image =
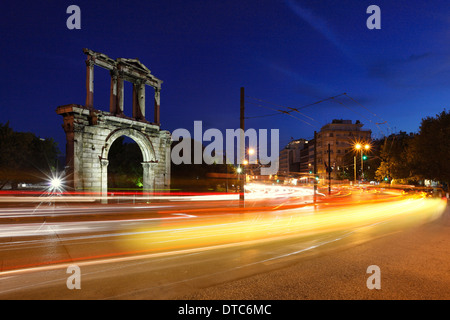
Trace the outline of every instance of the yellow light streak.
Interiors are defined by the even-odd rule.
[[[276,240],[277,237],[298,237],[329,232],[351,230],[397,219],[404,219],[421,223],[433,220],[439,217],[445,209],[447,203],[441,199],[419,198],[415,197],[389,202],[371,203],[351,206],[347,205],[339,208],[333,207],[322,208],[319,213],[315,214],[312,208],[304,209],[291,209],[269,213],[250,213],[239,215],[222,216],[205,221],[190,220],[156,228],[136,230],[136,234],[126,238],[122,243],[127,250],[177,250],[198,247],[205,248],[221,244],[240,243],[257,240],[268,241]]]

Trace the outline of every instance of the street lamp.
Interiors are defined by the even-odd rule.
[[[60,173],[53,172],[52,174],[51,172],[51,176],[48,176],[48,191],[53,194],[54,193],[59,193],[64,191],[65,189],[65,183],[63,175]]]
[[[52,178],[50,182],[50,186],[52,189],[56,189],[57,190],[61,187],[62,183],[61,179],[57,177],[53,178]]]
[[[355,143],[354,148],[357,151],[355,152],[361,151],[361,179],[365,178],[364,177],[363,170],[363,152],[364,150],[368,151],[371,147],[370,144],[366,143],[363,145],[364,144],[357,142],[359,143]],[[354,158],[354,166],[355,184],[356,182],[356,155]]]
[[[357,177],[356,160],[356,154],[354,157],[354,180],[356,186]],[[356,143],[354,146],[354,149],[358,152],[362,147],[360,143]]]
[[[363,162],[364,158],[363,154],[363,150],[361,148],[361,175],[362,179],[364,179],[363,166]],[[364,148],[367,152],[370,148],[370,145],[366,143],[364,146]]]

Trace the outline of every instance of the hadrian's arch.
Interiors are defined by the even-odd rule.
[[[141,150],[143,159],[143,192],[150,192],[170,188],[170,132],[160,129],[159,109],[161,85],[162,81],[153,76],[147,68],[138,59],[118,59],[114,60],[103,54],[84,49],[88,57],[86,61],[87,70],[86,79],[86,86],[87,92],[85,105],[72,104],[59,106],[55,112],[63,116],[63,127],[66,134],[66,174],[69,179],[68,184],[75,190],[79,190],[106,193],[108,186],[108,154],[111,146],[118,137],[126,136],[134,140]],[[94,108],[93,97],[94,86],[93,81],[95,64],[110,71],[111,77],[110,107],[108,112]],[[123,81],[131,82],[133,86],[133,96],[132,117],[126,116],[123,107]],[[145,85],[151,86],[154,90],[154,118],[152,122],[147,120],[145,114]]]
[[[115,129],[107,138],[104,145],[102,157],[104,164],[102,167],[102,184],[103,188],[107,187],[108,180],[107,176],[108,172],[107,167],[109,163],[108,157],[110,148],[117,138],[124,136],[131,138],[138,145],[142,155],[143,160],[142,164],[143,170],[143,190],[148,191],[152,191],[153,187],[155,184],[155,167],[157,164],[155,152],[151,140],[146,135],[139,131],[134,129],[130,129]],[[108,190],[104,189],[101,191],[105,192]]]

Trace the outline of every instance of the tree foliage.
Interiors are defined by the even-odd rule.
[[[0,189],[4,188],[6,185],[11,184],[13,188],[19,183],[38,183],[44,181],[57,166],[57,159],[60,152],[54,139],[41,139],[32,133],[24,132],[15,132],[9,125],[9,121],[5,124],[0,124]]]
[[[444,111],[434,117],[427,117],[422,120],[418,133],[407,135],[405,132],[387,137],[381,151],[380,157],[382,161],[377,171],[377,178],[381,180],[386,177],[409,183],[425,179],[433,180],[439,182],[443,182],[448,185],[450,181],[450,112]]]
[[[131,189],[143,187],[142,182],[143,170],[142,166],[143,158],[142,153],[137,143],[133,142],[125,142],[125,137],[121,136],[112,144],[108,156],[109,163],[108,166],[108,187],[111,189]]]
[[[183,163],[175,165],[173,162],[171,165],[171,188],[180,190],[199,191],[221,191],[232,190],[232,186],[236,187],[238,183],[237,179],[232,177],[227,178],[214,179],[208,176],[211,173],[221,173],[231,175],[236,174],[236,170],[234,166],[230,164],[226,164],[225,158],[222,164],[212,163],[214,164],[206,164],[202,157],[202,164],[194,164],[194,156],[195,144],[202,144],[190,138],[191,156],[190,163]],[[180,144],[183,140],[172,142],[172,150],[179,142]],[[201,145],[200,147],[203,153],[204,147],[205,146]]]
[[[388,178],[389,180],[394,179],[398,181],[402,181],[415,180],[410,161],[410,145],[413,139],[413,135],[409,135],[405,132],[401,132],[398,134],[394,134],[386,138],[385,139],[383,144],[380,149],[380,154],[381,162],[376,172],[377,179],[382,180]]]
[[[409,155],[409,162],[414,173],[421,178],[444,182],[450,183],[450,112],[444,111],[434,117],[429,117],[422,119],[419,132],[414,138],[411,144]]]

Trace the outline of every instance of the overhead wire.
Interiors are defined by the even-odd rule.
[[[295,112],[312,121],[317,122],[315,119],[299,111],[308,107],[322,103],[330,100],[339,104],[349,110],[365,119],[370,123],[375,125],[380,131],[384,136],[386,136],[384,131],[381,129],[380,125],[387,124],[387,121],[382,118],[378,115],[374,113],[354,98],[345,92],[340,94],[322,99],[296,108],[284,106],[267,100],[246,95],[246,98],[252,99],[258,101],[258,103],[251,101],[247,101],[245,102],[262,108],[274,111],[276,111],[276,113],[267,114],[263,115],[246,117],[246,119],[269,117],[284,114],[288,115],[310,126],[315,127],[315,126],[308,122],[302,119],[291,114],[291,113]],[[336,99],[343,96],[346,97],[358,105],[363,108],[375,117],[381,120],[381,122],[375,122],[368,118],[362,114],[356,111],[341,100]],[[267,104],[278,108],[269,107],[263,104]],[[280,108],[288,109],[286,110],[278,109]],[[388,128],[390,130],[389,125]]]
[[[254,99],[258,101],[267,103],[278,107],[285,108],[290,110],[289,112],[295,111],[308,118],[311,120],[315,121],[314,119],[298,111],[299,108],[293,108],[280,105],[261,99],[249,96],[246,97],[253,99]],[[318,103],[317,101],[316,103]],[[279,109],[278,111],[280,111]],[[285,113],[284,111],[283,113]]]
[[[260,107],[279,112],[279,114],[286,114],[303,122],[311,126],[314,126],[312,125],[306,121],[300,118],[296,117],[292,115],[291,115],[289,111],[287,111],[276,109],[259,104],[250,101],[246,102],[257,106]],[[270,115],[265,115],[268,116]]]
[[[315,126],[308,122],[302,119],[291,114],[292,112],[296,112],[309,119],[313,121],[317,122],[315,119],[299,111],[299,110],[336,98],[341,96],[346,93],[343,93],[332,97],[330,97],[299,107],[295,108],[291,107],[288,107],[278,104],[262,99],[250,96],[246,96],[246,97],[257,101],[261,103],[257,103],[250,101],[246,101],[246,103],[249,103],[259,107],[265,108],[270,110],[277,111],[277,113],[271,114],[262,115],[258,116],[246,117],[246,119],[258,118],[267,117],[273,116],[281,114],[286,114],[315,128]],[[283,110],[277,109],[260,104],[263,103],[282,108],[289,109],[287,110]]]

